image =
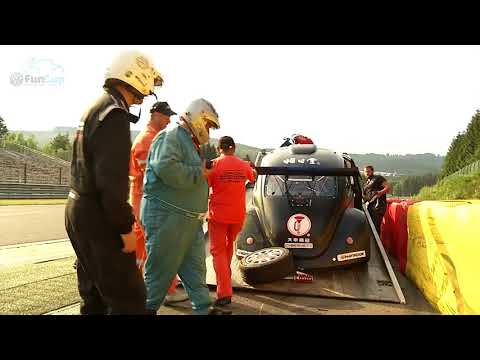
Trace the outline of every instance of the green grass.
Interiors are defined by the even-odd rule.
[[[457,200],[480,199],[480,173],[473,174],[453,176],[440,181],[434,186],[422,188],[416,198],[419,200]]]
[[[68,199],[0,199],[0,206],[17,205],[59,205],[66,204],[67,200]]]
[[[74,257],[58,260],[42,263],[4,267],[0,267],[0,315],[11,314],[16,314],[35,315],[42,314],[76,303],[80,301],[76,283],[76,274],[73,268]]]

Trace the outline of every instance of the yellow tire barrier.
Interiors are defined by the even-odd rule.
[[[408,240],[406,274],[422,292],[428,301],[442,314],[480,314],[480,200],[460,201],[424,201],[410,206],[408,213]]]

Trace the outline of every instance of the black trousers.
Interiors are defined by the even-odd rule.
[[[369,206],[368,209],[370,215],[380,238],[381,234],[381,224],[386,211],[386,208],[382,207],[380,208],[376,208],[373,206]]]
[[[136,264],[135,253],[128,254],[122,253],[123,242],[119,234],[114,232],[105,217],[98,200],[91,198],[82,198],[75,200],[69,198],[65,212],[65,223],[67,232],[77,257],[77,270],[78,288],[82,301],[80,311],[82,315],[97,314],[146,314],[146,291],[142,275]]]

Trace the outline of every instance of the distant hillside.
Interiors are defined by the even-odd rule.
[[[429,153],[423,154],[391,155],[368,153],[370,154],[350,154],[360,169],[368,165],[372,165],[376,171],[394,174],[396,172],[396,176],[411,175],[422,175],[431,173],[435,174],[439,173],[443,164],[445,157]]]
[[[397,155],[368,153],[370,154],[351,154],[357,165],[361,168],[367,165],[373,165],[376,171],[386,173],[390,176],[421,175],[431,173],[439,173],[443,164],[445,157],[432,154],[417,154]],[[41,147],[46,144],[59,133],[68,133],[72,139],[77,128],[69,127],[57,127],[50,131],[21,131],[26,136],[34,135]],[[255,161],[257,154],[261,149],[251,146],[243,144],[237,144],[237,155],[244,158],[248,155],[251,161]],[[132,142],[140,131],[132,130],[131,134]],[[210,143],[216,147],[218,144],[218,139],[212,138]]]
[[[400,177],[414,175],[437,174],[440,172],[445,157],[428,153],[423,154],[391,155],[368,153],[370,154],[350,154],[358,167],[362,169],[368,165],[372,165],[377,173],[380,172],[389,177]],[[237,144],[237,155],[243,158],[248,154],[249,158],[253,161],[255,161],[257,154],[261,149],[243,144]],[[216,146],[218,143],[218,139],[211,139],[211,144]]]
[[[236,155],[242,158],[246,158],[247,154],[249,158],[249,159],[254,162],[258,153],[261,149],[254,147],[238,143],[236,145]],[[209,141],[211,145],[218,146],[218,139],[213,138]]]
[[[57,127],[52,130],[48,131],[16,131],[14,130],[10,132],[16,133],[20,133],[19,132],[23,133],[25,137],[30,137],[28,136],[34,135],[40,147],[42,147],[48,143],[57,135],[61,133],[62,134],[68,133],[72,140],[74,136],[77,128],[69,127]],[[131,134],[132,142],[137,135],[141,131],[132,130]]]

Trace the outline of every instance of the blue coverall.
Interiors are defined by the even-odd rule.
[[[162,304],[173,279],[178,274],[192,303],[192,308],[195,314],[207,314],[212,303],[206,281],[205,244],[202,228],[203,218],[207,210],[208,200],[208,185],[203,175],[201,159],[188,131],[179,125],[171,130],[159,133],[152,143],[147,162],[144,183],[144,194],[141,205],[141,221],[145,230],[146,238],[147,260],[145,266],[145,282],[147,293],[147,309],[158,310]]]

